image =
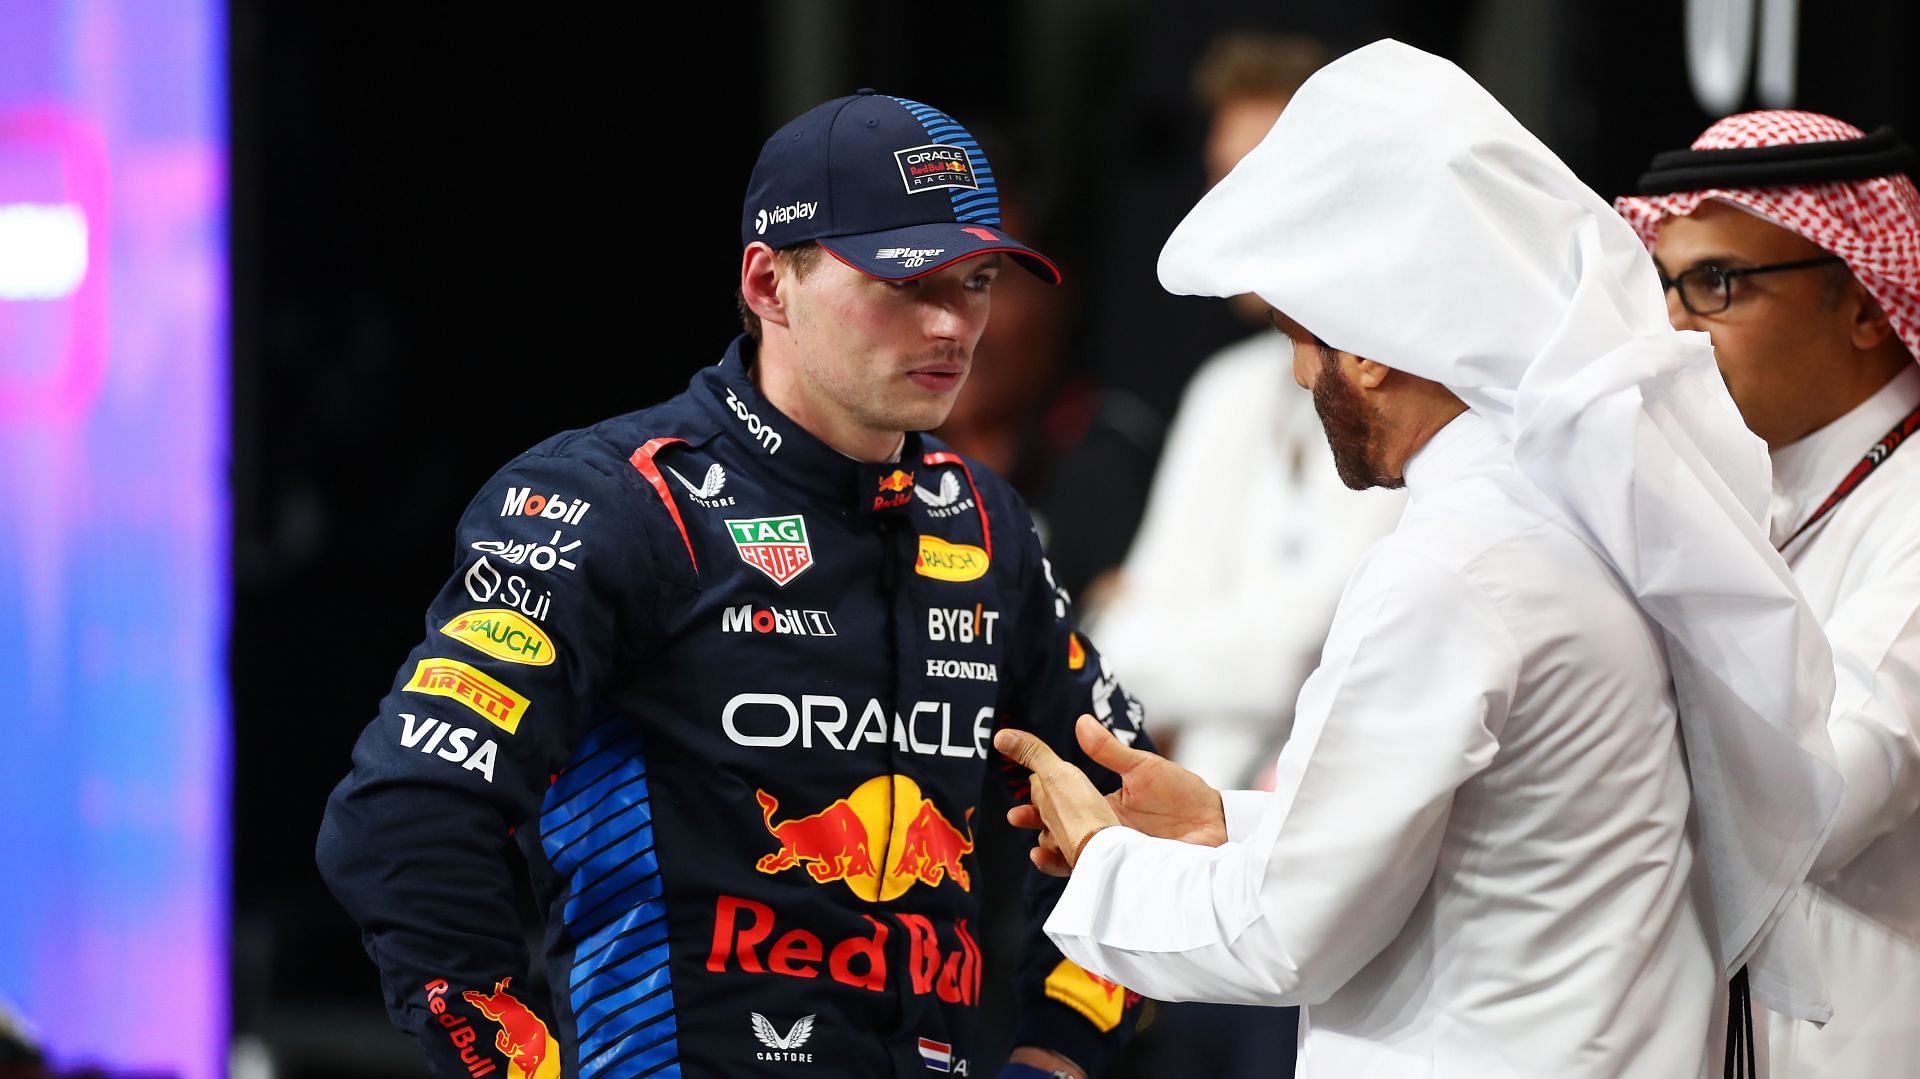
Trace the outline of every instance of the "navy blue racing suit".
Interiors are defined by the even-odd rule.
[[[439,1077],[980,1074],[974,1022],[983,979],[973,813],[991,768],[1023,798],[1026,775],[991,751],[991,733],[1006,725],[1036,731],[1109,790],[1116,778],[1083,757],[1070,734],[1077,715],[1091,711],[1123,739],[1146,747],[1140,712],[1074,625],[1022,502],[1003,481],[927,436],[909,435],[897,464],[860,464],[832,450],[775,410],[747,377],[752,344],[742,338],[671,401],[544,441],[497,473],[460,518],[452,572],[326,810],[317,856],[327,883],[360,926],[394,1022],[417,1037]],[[1020,974],[1019,1043],[1049,1048],[1097,1072],[1133,1025],[1135,996],[1066,962],[1039,930],[1059,885],[1034,873]],[[506,857],[509,841],[523,849],[547,923],[544,957],[552,998],[535,1000]]]

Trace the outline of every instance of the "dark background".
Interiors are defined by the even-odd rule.
[[[1626,191],[1653,151],[1682,147],[1710,121],[1687,90],[1679,2],[1301,0],[1297,3],[995,2],[962,7],[841,2],[623,6],[615,11],[237,2],[232,6],[233,300],[235,1032],[276,1055],[285,1076],[417,1071],[408,1043],[385,1029],[373,970],[312,867],[312,844],[327,791],[347,771],[350,746],[422,628],[421,614],[449,567],[448,535],[463,504],[497,466],[544,436],[671,396],[733,336],[741,195],[760,142],[784,120],[818,101],[868,85],[935,104],[981,132],[1009,187],[1032,206],[1042,245],[1074,279],[1070,367],[1088,382],[1164,421],[1197,362],[1246,331],[1216,302],[1166,297],[1152,277],[1158,246],[1200,192],[1203,117],[1189,97],[1189,67],[1220,30],[1256,26],[1318,34],[1339,50],[1391,35],[1459,60],[1605,195]],[[1798,106],[1909,130],[1919,100],[1902,62],[1915,26],[1901,0],[1859,0],[1840,24],[1802,4]],[[1130,528],[1123,511],[1100,532],[1120,552]],[[1073,522],[1077,504],[1060,495],[1055,512]]]

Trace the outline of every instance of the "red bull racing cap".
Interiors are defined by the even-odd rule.
[[[1051,260],[1001,230],[998,188],[990,163],[970,133],[947,114],[921,103],[862,89],[853,95],[828,101],[792,120],[768,139],[754,168],[743,207],[742,245],[763,241],[776,250],[815,241],[840,260],[873,277],[899,281],[921,277],[976,255],[1002,251],[1045,282],[1060,283],[1060,272]]]

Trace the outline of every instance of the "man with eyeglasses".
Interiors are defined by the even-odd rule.
[[[1914,154],[1885,128],[1870,135],[1831,117],[1792,110],[1730,116],[1707,129],[1688,150],[1657,155],[1636,196],[1615,203],[1655,255],[1675,328],[1708,332],[1725,381],[1749,428],[1767,442],[1773,464],[1772,535],[1833,645],[1837,682],[1828,724],[1847,787],[1837,820],[1802,890],[1835,1015],[1825,1027],[1771,1020],[1769,1039],[1774,1077],[1912,1075],[1920,1040],[1920,777],[1920,449],[1899,452],[1920,421],[1920,196],[1909,176]]]

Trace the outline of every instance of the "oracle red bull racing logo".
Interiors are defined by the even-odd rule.
[[[876,776],[819,812],[775,822],[779,801],[762,789],[755,792],[767,829],[781,846],[758,860],[755,867],[762,873],[779,874],[800,865],[816,883],[842,882],[860,898],[870,901],[895,899],[917,883],[935,887],[949,880],[970,892],[970,876],[963,861],[975,848],[970,832],[971,807],[963,818],[967,831],[955,826],[909,777]],[[874,855],[884,850],[884,866]]]

